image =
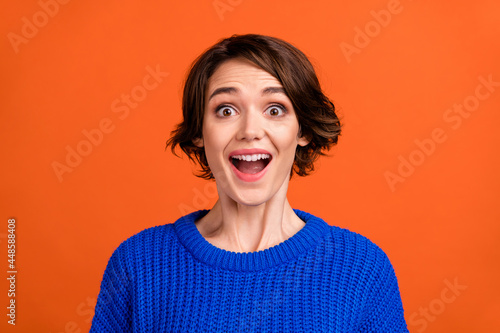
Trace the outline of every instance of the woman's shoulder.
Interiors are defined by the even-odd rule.
[[[345,244],[349,246],[361,247],[365,247],[371,251],[383,251],[378,244],[373,241],[367,236],[358,232],[345,227],[342,227],[334,225],[330,225],[331,233],[334,238],[338,242]]]
[[[329,245],[331,247],[335,254],[340,255],[345,259],[350,259],[354,261],[362,261],[365,263],[369,262],[374,264],[378,264],[383,266],[390,265],[389,257],[381,247],[367,236],[345,227],[342,227],[329,223],[328,219],[322,219],[310,213],[306,213],[313,218],[322,220],[327,224],[330,232],[329,235],[330,240]]]
[[[152,253],[153,249],[157,250],[162,249],[176,241],[177,241],[176,233],[179,226],[193,222],[198,218],[207,212],[207,210],[199,210],[174,219],[167,223],[146,228],[134,234],[121,242],[115,251],[128,252],[135,252],[135,254],[147,252]]]
[[[130,255],[139,253],[138,250],[142,253],[149,251],[160,246],[164,246],[170,242],[171,242],[174,232],[174,223],[159,225],[146,228],[130,236],[121,242],[112,255],[116,255],[119,253]]]
[[[359,272],[366,272],[375,279],[383,278],[386,279],[390,277],[395,279],[395,275],[394,268],[387,253],[376,243],[366,236],[354,231],[336,226],[331,226],[332,238],[337,249],[336,253],[341,254],[346,265]]]

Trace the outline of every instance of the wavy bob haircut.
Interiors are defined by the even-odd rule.
[[[293,166],[290,172],[290,178],[294,172],[301,176],[305,176],[314,170],[314,163],[320,155],[327,155],[324,153],[337,143],[341,130],[341,124],[336,114],[334,105],[323,93],[313,67],[306,56],[294,46],[278,38],[253,34],[236,35],[223,39],[208,49],[193,62],[184,86],[182,103],[183,121],[176,126],[167,142],[166,149],[170,146],[174,155],[178,156],[175,150],[178,145],[191,161],[197,161],[201,168],[201,172],[196,176],[207,179],[214,178],[207,161],[204,148],[195,146],[193,140],[202,138],[202,129],[206,100],[206,95],[209,79],[220,65],[226,61],[236,58],[242,58],[250,61],[276,78],[282,85],[294,108],[300,127],[301,135],[311,141],[305,146],[297,146]]]

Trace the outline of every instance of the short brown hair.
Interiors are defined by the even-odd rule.
[[[175,149],[178,145],[192,161],[196,160],[201,168],[201,172],[197,176],[207,179],[214,178],[207,161],[204,148],[195,146],[193,140],[202,138],[202,129],[205,107],[205,97],[209,79],[220,65],[229,59],[240,58],[247,59],[279,80],[292,103],[300,125],[301,135],[311,141],[305,146],[297,146],[294,162],[290,176],[295,172],[300,176],[305,176],[314,170],[314,163],[320,155],[325,155],[324,151],[329,149],[337,143],[341,129],[341,125],[333,104],[323,93],[313,67],[305,55],[294,46],[278,38],[253,34],[235,35],[221,40],[198,57],[193,63],[186,80],[184,87],[182,104],[183,114],[183,120],[172,132],[166,148],[170,146],[173,153],[177,156]]]

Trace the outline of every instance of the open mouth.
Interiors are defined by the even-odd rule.
[[[234,155],[229,158],[237,170],[244,174],[256,174],[264,170],[271,160],[271,155],[267,154],[250,154],[246,155]]]

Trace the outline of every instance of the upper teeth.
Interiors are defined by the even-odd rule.
[[[250,161],[254,161],[262,159],[266,159],[270,158],[270,155],[268,154],[253,154],[251,155],[233,155],[232,158],[240,160]]]

